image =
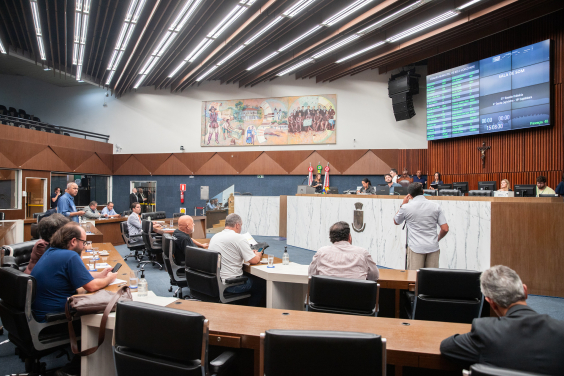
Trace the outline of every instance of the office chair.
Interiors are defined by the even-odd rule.
[[[468,192],[468,196],[491,197],[492,195],[493,197],[493,191],[489,190],[471,190]]]
[[[64,311],[46,315],[46,323],[40,323],[36,321],[32,313],[31,306],[35,299],[36,283],[35,278],[18,270],[11,268],[0,268],[0,316],[2,323],[8,331],[8,338],[16,347],[20,359],[25,362],[25,371],[45,374],[46,364],[39,362],[41,358],[56,351],[61,350],[69,344],[69,337],[67,321]],[[80,319],[75,321],[75,330],[80,330]]]
[[[407,292],[411,307],[411,314],[408,310],[408,317],[415,320],[421,320],[464,323],[472,323],[473,319],[480,317],[484,299],[480,289],[480,271],[432,268],[424,268],[417,271],[414,295]]]
[[[9,116],[16,117],[18,117],[18,111],[17,109],[13,107],[9,107],[9,108],[8,112]]]
[[[134,257],[136,261],[140,262],[144,255],[139,255],[140,250],[143,253],[145,249],[145,244],[142,238],[142,234],[138,234],[130,237],[127,223],[128,222],[124,221],[120,223],[120,227],[122,238],[127,246],[128,250],[130,251],[128,255],[124,256],[124,260],[127,260],[128,257]]]
[[[250,293],[246,292],[242,293],[230,293],[224,291],[229,287],[240,285],[246,283],[248,277],[242,276],[227,279],[224,284],[220,276],[221,266],[221,255],[219,252],[192,247],[187,246],[185,251],[186,279],[190,292],[190,296],[195,299],[208,302],[214,302],[229,303],[250,297]]]
[[[144,220],[148,219],[149,216],[153,222],[154,219],[155,220],[161,220],[166,218],[166,212],[162,211],[158,211],[156,212],[152,212],[142,213],[141,215],[141,219]]]
[[[462,196],[461,191],[460,191],[456,189],[442,189],[440,190],[439,191],[439,196]]]
[[[123,217],[128,216],[132,214],[132,212],[133,211],[130,210],[122,212],[122,215]]]
[[[424,194],[435,196],[438,195],[438,190],[430,189],[424,189]]]
[[[39,213],[33,213],[33,218],[38,218],[38,217],[43,215],[47,212],[41,212]]]
[[[463,376],[544,376],[537,373],[533,373],[502,368],[497,367],[483,364],[475,364],[471,366],[469,371],[463,369]]]
[[[236,358],[234,352],[226,350],[208,364],[209,322],[205,317],[197,313],[138,302],[118,302],[116,312],[114,359],[118,376],[132,375],[139,376],[165,375],[170,376],[195,376],[222,375],[232,366]]]
[[[372,316],[377,316],[378,310],[379,291],[380,285],[374,281],[343,278],[315,275],[309,277],[306,304],[306,311],[345,314],[351,315]]]
[[[0,105],[0,115],[7,115],[8,111],[8,110],[4,105]]]
[[[174,241],[175,237],[169,234],[164,234],[162,243],[163,245],[163,259],[165,268],[169,275],[170,279],[170,285],[169,292],[172,292],[173,286],[178,286],[173,295],[174,296],[183,299],[182,288],[188,287],[185,274],[186,274],[185,266],[175,263],[174,253],[176,250]]]
[[[2,260],[2,267],[9,267],[23,272],[27,267],[30,261],[32,250],[38,240],[32,240],[30,241],[3,246],[4,252],[4,256]]]
[[[173,213],[173,221],[174,223],[178,223],[178,218],[182,217],[183,216],[187,214],[181,213]]]
[[[0,212],[0,220],[3,220],[1,221],[5,220],[5,214],[4,212]]]
[[[261,358],[259,375],[277,376],[298,375],[321,375],[326,376],[349,375],[386,376],[386,340],[379,335],[368,333],[328,331],[286,330],[272,329],[260,334],[260,348]]]
[[[164,267],[158,262],[156,256],[162,253],[162,236],[153,236],[153,225],[152,221],[142,220],[142,238],[149,256],[149,260],[145,261],[140,261],[137,266],[139,268],[143,268],[146,264],[151,263],[153,266],[158,265],[160,271]]]

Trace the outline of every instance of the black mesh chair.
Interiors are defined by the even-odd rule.
[[[122,237],[130,253],[128,255],[124,256],[124,260],[127,260],[128,257],[134,257],[136,261],[140,262],[143,256],[142,253],[140,256],[139,252],[143,253],[145,249],[145,244],[142,238],[141,233],[130,237],[127,223],[128,222],[124,221],[120,222],[120,226]]]
[[[315,275],[309,277],[306,304],[307,311],[331,313],[355,315],[368,316],[377,316],[378,311],[379,289],[380,285],[376,281],[341,278]]]
[[[27,267],[30,261],[32,250],[38,240],[32,240],[25,242],[3,246],[2,248],[4,251],[4,256],[2,259],[2,267],[9,267],[23,272]]]
[[[163,256],[164,266],[170,278],[170,285],[169,292],[172,292],[173,285],[178,287],[172,296],[183,299],[182,287],[183,288],[188,286],[185,274],[185,266],[177,264],[175,260],[174,253],[176,250],[174,241],[175,239],[173,235],[168,234],[164,234],[162,242],[163,246]]]
[[[226,351],[208,363],[209,323],[203,316],[198,313],[137,302],[119,302],[116,311],[114,356],[117,376],[152,376],[156,375],[179,376],[195,376],[222,375],[232,366],[236,358],[234,352]]]
[[[137,267],[142,268],[149,263],[153,265],[153,266],[158,265],[161,271],[163,267],[157,260],[157,255],[162,253],[162,236],[155,236],[153,232],[153,225],[152,221],[142,220],[142,237],[144,244],[149,256],[149,260],[140,262]]]
[[[367,333],[319,331],[281,330],[272,329],[260,335],[260,348],[261,358],[259,375],[277,376],[298,375],[312,375],[335,376],[340,375],[386,376],[386,340],[379,335]]]
[[[61,350],[69,344],[69,337],[67,321],[64,311],[46,315],[46,323],[40,323],[35,320],[31,308],[35,298],[36,282],[32,276],[15,269],[5,267],[0,269],[0,317],[4,326],[8,332],[8,338],[17,348],[17,352],[21,360],[25,362],[25,371],[45,374],[46,363],[40,363],[41,358],[56,351]],[[80,330],[80,320],[76,320],[75,330]]]
[[[240,285],[246,283],[248,277],[243,275],[238,277],[230,278],[223,282],[220,276],[221,266],[221,255],[219,252],[187,246],[185,251],[186,275],[186,279],[190,292],[190,296],[195,299],[208,302],[230,303],[239,300],[245,299],[250,297],[250,293],[246,292],[242,293],[230,293],[224,291],[229,287]]]
[[[409,294],[411,305],[411,314],[408,313],[411,319],[434,321],[464,323],[472,323],[473,319],[480,317],[484,299],[480,289],[480,278],[481,272],[468,270],[445,269],[435,268],[425,268],[417,271],[414,295]]]
[[[537,373],[533,373],[521,371],[506,369],[488,365],[482,364],[475,364],[471,366],[469,371],[466,370],[462,371],[464,376],[544,376]]]

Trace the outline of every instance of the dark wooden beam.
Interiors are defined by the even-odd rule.
[[[57,76],[54,67],[54,53],[51,34],[51,28],[49,10],[49,0],[45,0],[46,7],[47,21],[48,34],[50,50],[51,52],[51,61],[53,69],[53,76]],[[49,66],[49,60],[45,60],[47,61],[47,65]]]
[[[31,34],[27,20],[27,15],[30,14],[26,10],[23,3],[23,0],[20,0],[20,5],[22,12],[25,26],[30,44],[30,50],[29,52],[35,56],[35,60],[37,60],[36,55],[37,57],[36,53],[35,44],[33,43],[32,34]]]

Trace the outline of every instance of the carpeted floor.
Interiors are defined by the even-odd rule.
[[[290,261],[302,264],[310,264],[313,257],[314,251],[286,245],[286,238],[254,236],[258,242],[267,242],[270,246],[266,252],[275,256],[281,258],[286,246],[290,257]],[[528,304],[539,313],[547,314],[559,320],[564,320],[564,299],[544,296],[530,295],[528,300]],[[159,296],[172,296],[174,292],[169,292],[170,282],[168,275],[165,270],[159,270],[157,266],[145,265],[145,277],[148,281],[149,289]],[[15,347],[12,343],[8,343],[0,346],[0,375],[4,375],[24,372],[24,365],[14,353]],[[49,368],[55,368],[63,366],[66,362],[66,358],[62,358],[56,359],[54,354],[42,359],[42,361],[46,362]],[[137,263],[132,257],[125,262],[133,269],[137,269]],[[128,253],[127,247],[123,245],[116,248],[123,257]],[[7,339],[7,332],[4,330],[4,334],[0,336],[0,343]],[[188,289],[184,288],[184,294],[188,294]]]

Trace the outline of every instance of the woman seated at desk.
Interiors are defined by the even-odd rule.
[[[441,179],[441,174],[438,172],[437,171],[434,175],[434,179],[431,183],[430,181],[430,189],[438,189],[436,188],[438,185],[442,185],[444,184],[442,180]]]
[[[503,179],[500,184],[500,188],[497,192],[512,191],[509,180],[507,179]]]
[[[323,183],[321,180],[321,174],[317,174],[316,177],[316,178],[312,183],[311,187],[315,188],[316,189],[315,193],[322,193],[323,191]]]

